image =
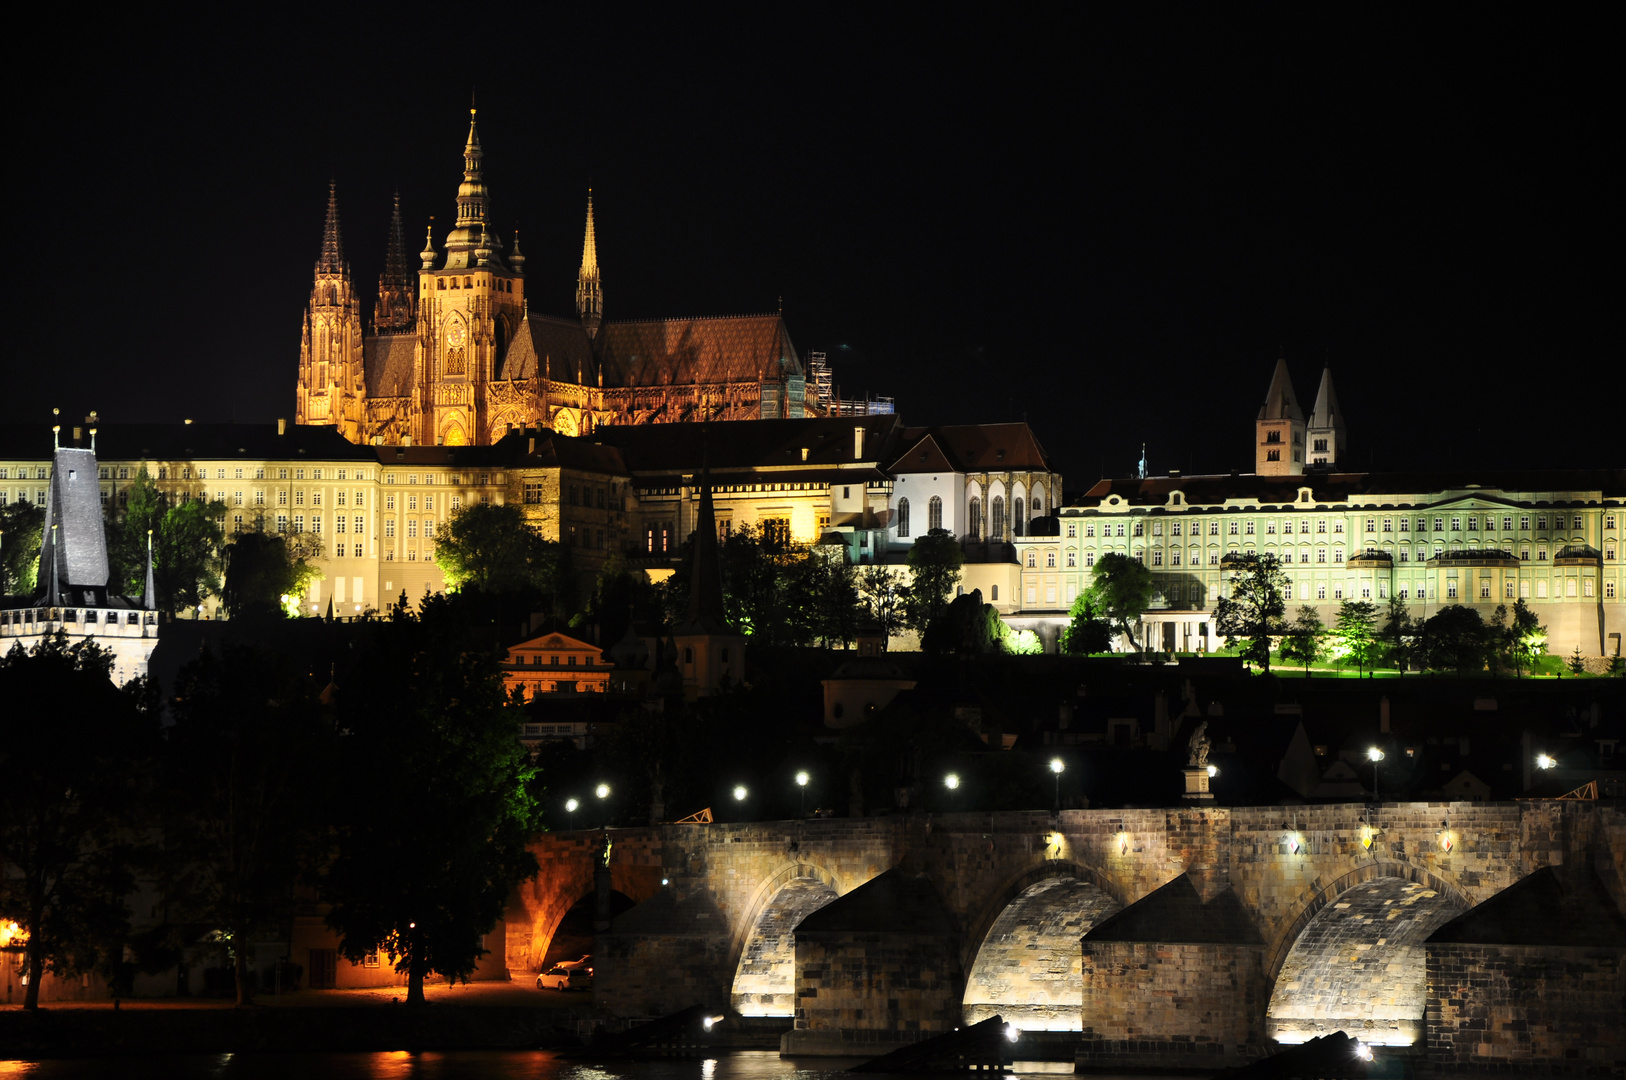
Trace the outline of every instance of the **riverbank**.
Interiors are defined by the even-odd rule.
[[[236,1052],[512,1049],[579,1046],[594,1020],[591,996],[533,989],[514,983],[426,987],[427,1004],[419,1009],[404,1005],[405,988],[304,992],[259,998],[254,1006],[238,1009],[231,1002],[190,999],[143,999],[121,1002],[116,1010],[111,1002],[53,1004],[30,1014],[16,1006],[0,1009],[0,1058],[31,1058]]]

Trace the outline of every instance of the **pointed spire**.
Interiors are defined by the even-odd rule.
[[[596,240],[591,187],[588,194],[586,223],[581,267],[579,273],[576,303],[578,314],[590,339],[594,338],[602,320],[603,312],[602,288],[596,250]]]
[[[426,229],[426,240],[425,247],[419,254],[422,269],[433,269],[438,256],[433,239],[433,217],[431,217],[430,222]]]
[[[703,429],[701,488],[696,526],[687,621],[679,630],[684,633],[729,633],[724,607],[714,503]]]
[[[342,238],[336,194],[336,183],[331,180],[321,256],[317,264],[317,273],[346,273],[342,243]]]
[[[1315,403],[1310,415],[1309,424],[1310,429],[1327,428],[1342,423],[1342,415],[1335,392],[1329,363],[1324,367]]]
[[[396,192],[389,229],[384,268],[379,281],[378,299],[374,316],[374,332],[396,332],[413,328],[415,322],[413,274],[409,267],[400,206],[400,196]]]
[[[1286,364],[1285,358],[1279,358],[1271,379],[1264,403],[1258,416],[1258,420],[1277,419],[1292,419],[1302,422],[1304,418],[1295,396]]]
[[[525,261],[525,257],[520,249],[519,232],[516,226],[514,234],[513,248],[509,260],[511,267],[516,274],[522,274]]]

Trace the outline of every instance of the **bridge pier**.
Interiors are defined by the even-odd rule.
[[[597,939],[597,1003],[614,1016],[662,1015],[693,1004],[795,1022],[784,1049],[798,1053],[877,1053],[998,1012],[1022,1027],[1077,1031],[1086,1065],[1220,1065],[1251,1059],[1330,1024],[1451,1063],[1512,1069],[1581,1043],[1595,1060],[1626,1066],[1626,874],[1626,815],[1609,804],[1522,802],[1188,808],[926,815],[617,830],[610,863],[613,888],[638,903]],[[508,916],[510,969],[539,964],[561,914],[594,890],[590,837],[565,835],[536,841],[545,876],[522,890]],[[1543,869],[1568,883],[1534,901]],[[1499,896],[1525,905],[1516,916],[1489,917]],[[1528,941],[1532,925],[1557,936]]]

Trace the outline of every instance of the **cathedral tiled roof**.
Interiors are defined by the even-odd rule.
[[[370,398],[405,397],[411,395],[413,378],[416,335],[411,333],[368,336],[364,338],[363,347],[364,371],[367,393]]]
[[[903,454],[890,465],[889,471],[901,472],[931,471],[940,461],[957,472],[1051,471],[1046,455],[1029,425],[1023,422],[993,424],[945,425],[904,429],[900,443]],[[924,462],[919,456],[926,453]]]
[[[802,374],[801,363],[779,314],[714,318],[690,318],[604,323],[595,339],[607,386],[629,387],[773,381]]]
[[[596,365],[590,340],[578,320],[528,314],[503,358],[497,378],[505,380],[519,380],[547,376],[561,382],[575,382],[592,383],[596,378]]]

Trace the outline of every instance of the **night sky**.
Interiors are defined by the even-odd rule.
[[[371,313],[393,191],[400,190],[413,252],[433,214],[439,247],[454,210],[470,92],[476,93],[495,216],[506,242],[520,225],[532,311],[571,315],[587,186],[593,185],[608,318],[783,311],[800,351],[827,350],[845,395],[891,394],[911,424],[1029,419],[1076,495],[1102,474],[1127,474],[1145,441],[1152,470],[1251,470],[1252,424],[1277,354],[1286,355],[1306,413],[1324,360],[1332,362],[1358,466],[1623,466],[1619,319],[1620,275],[1618,69],[1605,28],[1554,12],[1546,23],[1476,11],[1467,19],[1273,22],[1194,21],[1192,7],[1110,22],[1092,8],[1052,5],[946,14],[946,9],[739,9],[728,19],[611,8],[510,22],[487,6],[349,19],[286,7],[266,24],[42,27],[35,69],[12,72],[14,293],[34,300],[6,358],[0,420],[44,422],[51,406],[112,421],[291,418],[300,327],[330,179],[337,180],[347,254]]]

